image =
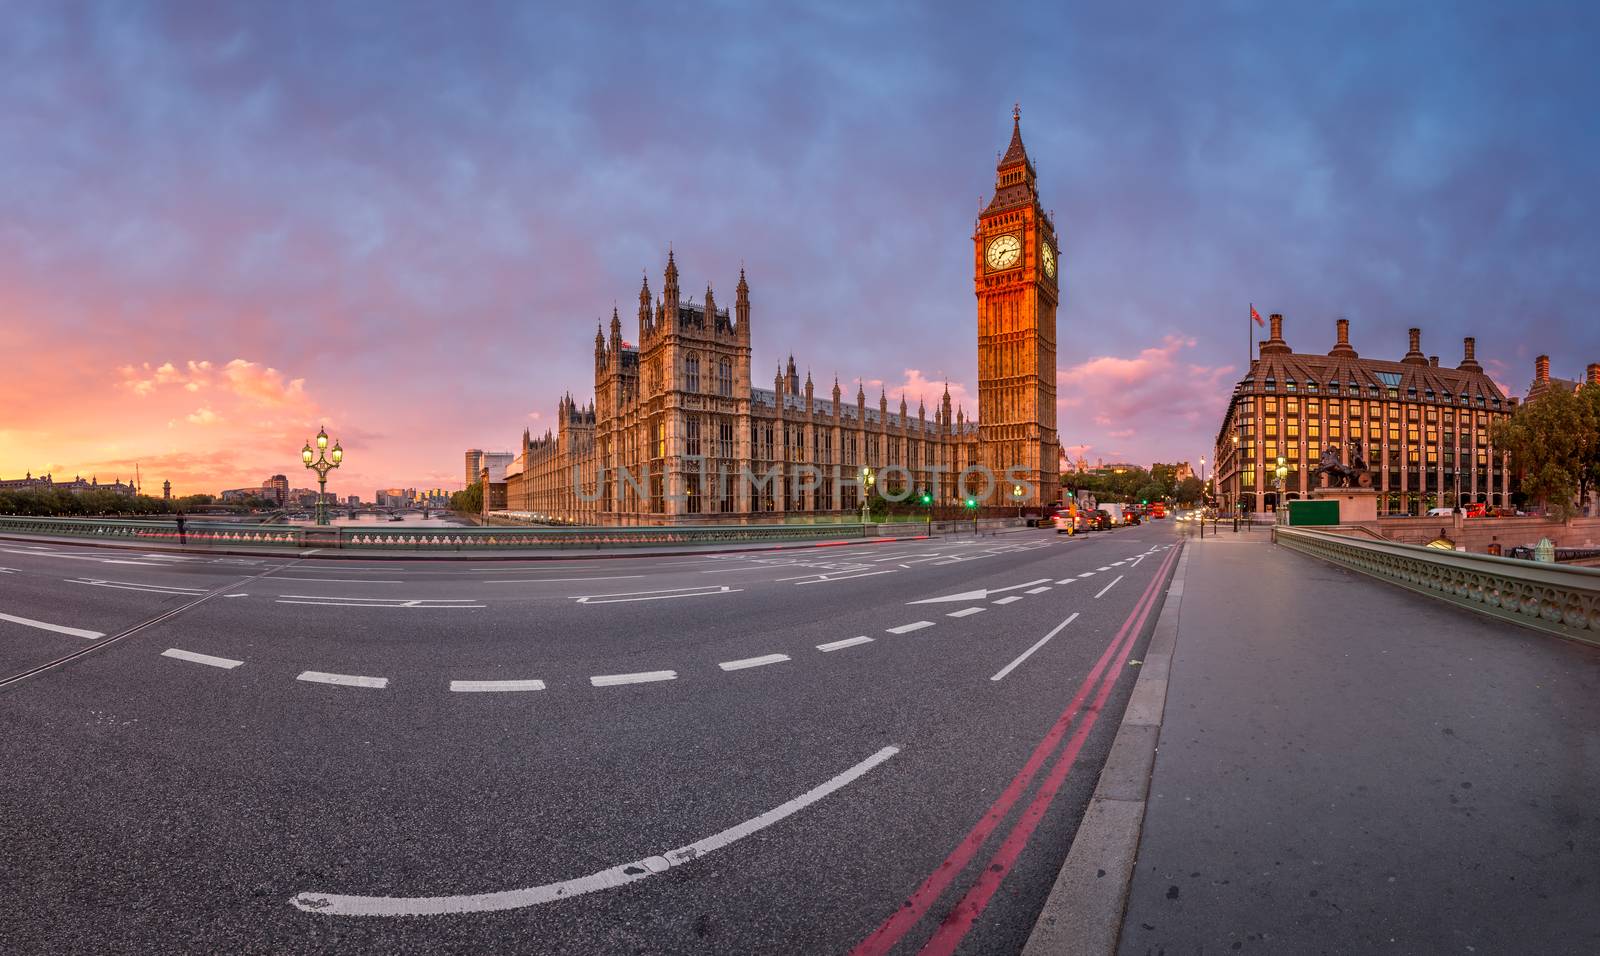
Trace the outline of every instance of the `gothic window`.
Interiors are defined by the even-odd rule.
[[[703,496],[700,484],[700,475],[691,473],[685,476],[686,482],[685,492],[687,512],[693,514],[701,513],[702,509],[701,504]]]
[[[724,358],[718,363],[717,378],[717,388],[718,394],[724,397],[733,397],[733,374],[731,360]]]
[[[685,360],[685,389],[690,392],[700,392],[700,360],[698,356],[691,354]]]
[[[718,458],[729,459],[734,457],[734,423],[732,418],[724,417],[719,420],[719,428],[717,454]]]
[[[686,441],[686,454],[690,456],[701,456],[701,422],[698,417],[692,416],[685,421],[686,429],[685,433]]]

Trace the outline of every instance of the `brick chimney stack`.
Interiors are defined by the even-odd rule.
[[[1413,327],[1408,330],[1409,338],[1409,350],[1401,361],[1406,364],[1419,365],[1427,365],[1427,359],[1420,350],[1420,328]]]
[[[1428,357],[1428,363],[1431,368],[1439,368],[1439,358],[1436,354]]]
[[[1593,385],[1600,385],[1600,363],[1590,363],[1586,369],[1586,384]]]
[[[1337,338],[1335,347],[1328,354],[1333,356],[1354,358],[1358,357],[1356,351],[1349,344],[1349,319],[1341,318],[1336,321]]]
[[[1548,383],[1550,378],[1550,360],[1548,355],[1541,355],[1536,358],[1536,382]]]
[[[1288,353],[1292,351],[1283,338],[1283,322],[1284,316],[1280,313],[1272,313],[1269,318],[1270,326],[1270,335],[1269,339],[1261,343],[1260,350],[1262,355],[1277,353]]]
[[[1468,336],[1463,338],[1463,360],[1458,367],[1459,370],[1471,372],[1481,372],[1482,368],[1475,358],[1475,337]]]

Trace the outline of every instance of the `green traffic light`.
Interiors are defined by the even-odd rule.
[[[970,497],[965,500],[965,507],[969,508],[975,508],[977,503],[975,499]]]

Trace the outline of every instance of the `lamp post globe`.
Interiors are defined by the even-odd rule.
[[[320,526],[330,523],[325,510],[326,484],[327,472],[340,466],[344,454],[341,445],[335,440],[332,450],[328,452],[329,438],[324,427],[321,427],[315,439],[316,450],[314,453],[311,440],[306,443],[302,451],[302,459],[305,467],[317,471],[319,487],[316,512],[316,524]]]

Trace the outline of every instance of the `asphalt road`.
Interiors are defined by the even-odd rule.
[[[1019,951],[1066,852],[1117,726],[1178,542],[1166,522],[1070,540],[1048,531],[795,552],[530,563],[364,562],[161,555],[0,541],[0,682],[87,647],[92,653],[0,687],[0,938],[8,952],[468,952],[1007,953]]]

